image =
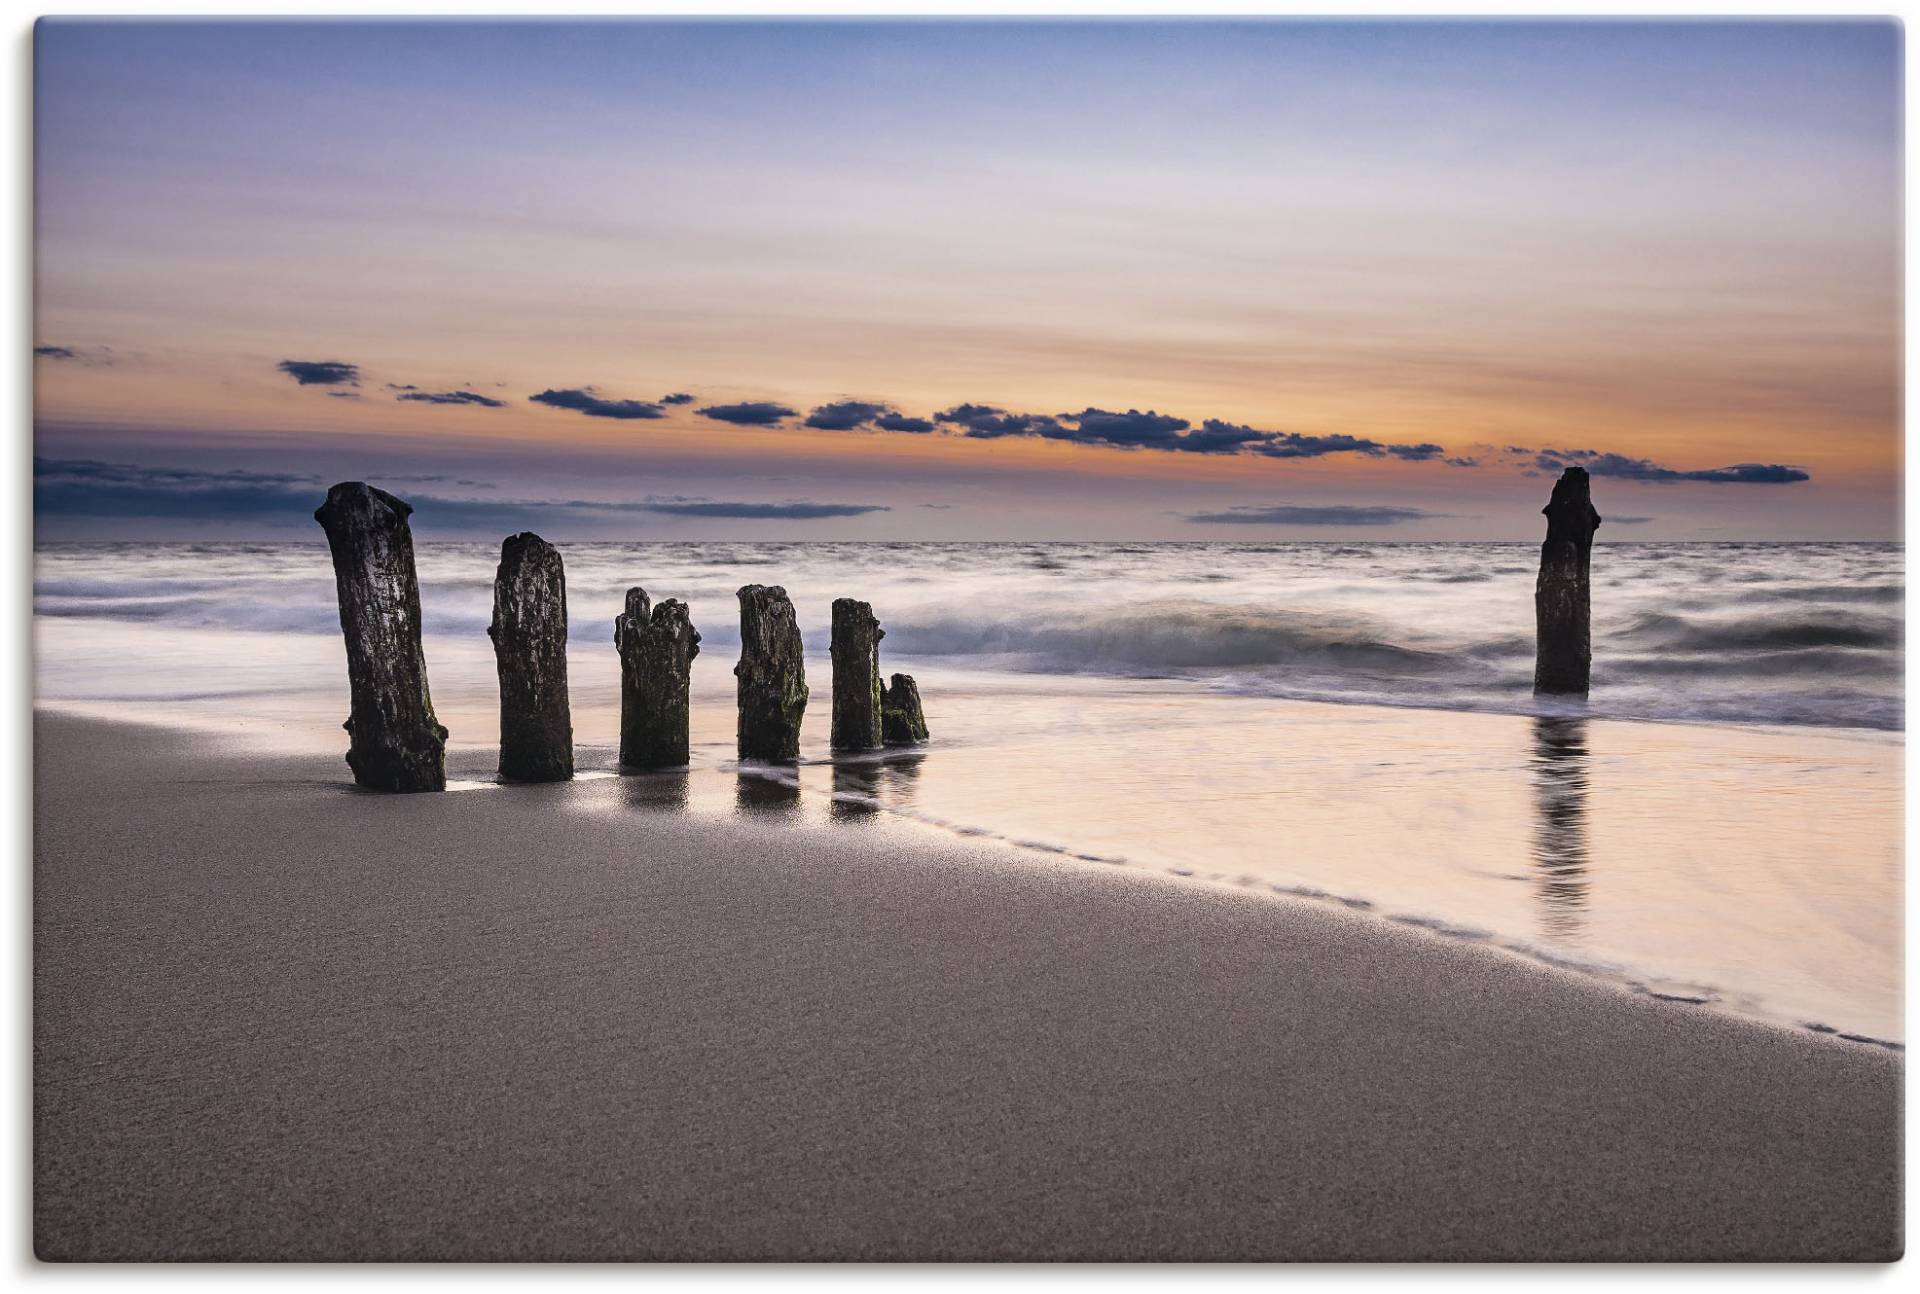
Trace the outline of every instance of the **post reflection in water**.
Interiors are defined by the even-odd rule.
[[[638,810],[686,810],[689,806],[689,774],[685,769],[662,772],[622,772],[618,778],[621,800],[626,807]]]
[[[870,817],[885,808],[901,809],[909,805],[925,754],[917,752],[874,761],[837,763],[833,766],[831,783],[833,796],[830,813],[835,820],[848,821]]]
[[[866,818],[879,812],[880,774],[881,766],[877,763],[836,763],[831,770],[832,799],[830,805],[830,817],[837,821],[848,821]]]
[[[800,807],[801,792],[792,770],[782,770],[779,774],[751,772],[743,769],[737,772],[735,804],[738,811],[750,814],[764,814],[789,812]]]
[[[1588,875],[1591,865],[1587,822],[1589,785],[1586,719],[1542,716],[1535,718],[1531,767],[1535,812],[1533,856],[1537,869],[1535,885],[1541,908],[1541,927],[1546,938],[1565,942],[1577,941],[1584,931],[1584,912],[1588,903]]]

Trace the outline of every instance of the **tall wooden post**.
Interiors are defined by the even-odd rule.
[[[620,764],[637,769],[677,768],[690,762],[690,668],[701,641],[684,603],[669,598],[653,608],[643,587],[629,588],[624,613],[616,617],[614,639],[622,663]]]
[[[1593,535],[1602,520],[1590,501],[1590,482],[1585,469],[1568,466],[1554,486],[1549,503],[1542,511],[1549,521],[1536,586],[1537,649],[1534,688],[1536,694],[1587,695],[1591,662],[1590,611],[1590,555]]]
[[[831,747],[838,751],[857,751],[873,749],[882,745],[881,696],[878,647],[884,634],[869,603],[841,597],[832,603],[832,706]]]
[[[340,619],[348,657],[351,709],[344,726],[351,738],[347,759],[357,784],[368,788],[402,792],[445,790],[444,751],[447,733],[433,714],[422,647],[420,599],[408,518],[413,508],[401,499],[358,481],[335,484],[314,516],[327,534],[335,575]]]
[[[567,667],[567,615],[564,570],[560,551],[534,533],[524,532],[505,539],[494,587],[494,610],[489,632],[495,650],[500,696],[500,776],[508,781],[545,782],[569,780],[574,772]]]
[[[805,679],[802,642],[794,609],[783,587],[752,584],[738,590],[741,612],[741,658],[736,666],[738,715],[737,744],[739,758],[791,764],[798,761],[800,728],[809,694]]]

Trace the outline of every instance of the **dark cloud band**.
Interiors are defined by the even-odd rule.
[[[1447,516],[1417,508],[1374,505],[1273,505],[1235,507],[1223,511],[1188,514],[1183,519],[1194,524],[1281,525],[1316,527],[1374,527],[1395,525]]]
[[[397,401],[423,403],[437,405],[466,405],[497,409],[505,407],[507,402],[472,391],[432,392],[408,389],[399,392],[396,396]]]
[[[591,388],[546,389],[527,398],[532,402],[555,408],[579,412],[586,416],[619,420],[655,420],[666,416],[662,406],[654,402],[627,399],[611,400],[601,397]]]
[[[310,474],[142,467],[96,460],[35,458],[34,497],[36,516],[44,520],[118,521],[133,518],[307,527],[326,483]],[[796,500],[753,502],[655,496],[633,501],[463,499],[408,493],[418,523],[432,529],[485,533],[571,523],[588,526],[631,515],[759,521],[807,521],[853,517],[890,511],[887,505]],[[445,481],[446,477],[384,477],[392,485]],[[492,488],[482,482],[454,481],[477,488]]]
[[[761,401],[707,406],[694,411],[703,417],[740,426],[773,426],[798,415],[795,410],[777,403]]]
[[[1685,470],[1666,467],[1647,459],[1588,449],[1546,449],[1534,450],[1509,446],[1506,452],[1517,457],[1531,457],[1534,467],[1541,472],[1557,473],[1574,464],[1583,467],[1591,476],[1653,483],[1696,482],[1718,484],[1791,484],[1811,480],[1810,474],[1801,468],[1779,464],[1743,463],[1718,468]]]
[[[324,361],[308,361],[284,359],[275,366],[279,371],[291,377],[301,386],[359,385],[360,369],[356,364],[334,360]]]

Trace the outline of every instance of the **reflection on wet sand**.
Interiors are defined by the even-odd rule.
[[[787,780],[793,776],[791,769],[779,774],[753,772],[742,769],[737,772],[735,805],[738,811],[751,814],[782,813],[798,809],[801,799],[801,792],[797,782]]]
[[[909,806],[925,756],[924,752],[913,752],[875,760],[833,764],[831,776],[832,799],[830,813],[835,820],[856,820],[876,814],[883,808],[901,809]]]
[[[831,786],[830,817],[837,821],[857,820],[877,814],[881,807],[879,800],[881,766],[876,763],[836,763],[831,770]]]
[[[621,801],[628,808],[639,810],[686,810],[690,804],[689,770],[675,770],[663,772],[623,772],[618,779]]]
[[[1587,817],[1589,788],[1586,718],[1544,717],[1534,719],[1532,775],[1535,816],[1532,854],[1538,870],[1535,884],[1543,933],[1552,940],[1575,941],[1583,934],[1590,864]]]

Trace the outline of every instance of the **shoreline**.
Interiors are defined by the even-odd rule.
[[[1734,984],[1701,980],[1641,962],[1615,960],[1488,926],[1469,915],[1449,914],[1382,894],[1307,882],[1263,881],[1206,868],[1206,863],[1099,851],[1029,830],[1013,830],[955,818],[840,787],[843,772],[882,771],[893,762],[918,760],[924,752],[891,750],[850,754],[804,753],[796,767],[762,766],[735,760],[727,755],[704,757],[699,747],[689,768],[663,771],[694,779],[754,776],[792,791],[883,814],[946,841],[961,840],[1021,851],[1039,860],[1062,859],[1121,868],[1131,873],[1358,913],[1383,926],[1403,928],[1427,938],[1477,947],[1556,974],[1570,975],[1617,992],[1680,1004],[1779,1030],[1830,1037],[1903,1054],[1906,1040],[1786,1010]],[[276,760],[334,760],[345,749],[344,738],[314,730],[307,720],[248,721],[244,731],[152,713],[125,715],[112,704],[39,702],[35,714],[58,715],[88,723],[119,724],[183,735],[237,755]],[[447,759],[450,793],[512,788],[495,775],[496,741],[449,741]],[[631,777],[617,763],[617,743],[576,741],[576,781]],[[1822,729],[1823,736],[1903,746],[1898,734]],[[1355,704],[1267,698],[1228,698],[1287,707],[1368,709]],[[1675,722],[1658,726],[1700,728],[1706,740],[1721,735],[1722,725]],[[1496,724],[1524,717],[1476,713],[1471,720]],[[1590,724],[1636,726],[1641,720],[1593,719]],[[832,785],[802,786],[802,777],[820,779],[826,769]],[[1792,737],[1795,728],[1749,729]],[[1387,714],[1405,713],[1403,707],[1386,706]],[[342,763],[337,773],[343,783],[349,779]]]
[[[42,1257],[404,1258],[1787,1258],[1889,1261],[1900,1253],[1899,1054],[1637,995],[1327,906],[952,839],[882,813],[817,824],[795,814],[798,797],[739,788],[732,818],[684,813],[687,778],[599,778],[501,795],[384,797],[350,791],[336,759],[268,756],[36,711],[36,1248]]]

